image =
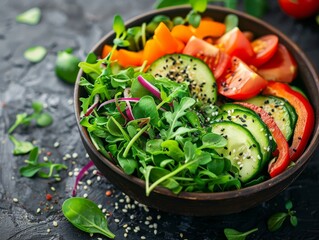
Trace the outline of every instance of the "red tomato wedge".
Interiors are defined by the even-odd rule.
[[[226,68],[230,67],[230,59],[229,55],[222,51],[218,48],[211,44],[205,41],[194,36],[192,36],[187,43],[183,51],[183,54],[185,54],[193,56],[202,59],[209,67],[212,71],[216,79],[220,78],[221,75],[225,72]]]
[[[217,45],[228,54],[232,57],[233,56],[235,56],[247,63],[250,64],[253,57],[254,57],[255,53],[251,44],[245,35],[244,35],[237,27],[226,33],[216,41]]]
[[[256,67],[258,67],[265,63],[270,59],[271,59],[276,52],[278,47],[278,37],[275,35],[269,34],[271,35],[266,35],[259,38],[253,41],[251,44],[255,53],[256,54],[251,63]]]
[[[259,74],[264,78],[267,80],[271,80],[280,82],[291,83],[295,77],[297,72],[297,65],[295,60],[289,52],[285,46],[279,43],[278,48],[276,52],[272,58],[258,69],[258,74]]]
[[[218,90],[220,94],[226,97],[236,100],[244,100],[250,98],[259,94],[267,85],[268,81],[260,76],[250,68],[242,61],[236,57],[232,57],[232,64],[230,72],[223,76],[223,77],[219,83]]]

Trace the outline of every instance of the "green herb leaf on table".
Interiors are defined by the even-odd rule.
[[[17,16],[16,17],[16,22],[23,23],[31,25],[35,25],[39,23],[41,18],[41,10],[39,8],[35,7],[36,8],[32,8],[22,13]]]
[[[296,216],[295,215],[291,215],[290,218],[290,222],[293,227],[297,227],[298,223],[298,220]]]
[[[279,212],[274,214],[268,219],[267,224],[268,230],[272,232],[276,231],[282,227],[282,225],[286,219],[289,215],[287,213],[283,212]]]
[[[68,51],[60,51],[58,53],[55,65],[55,72],[58,77],[62,80],[68,83],[73,84],[75,83],[77,75],[79,71],[79,67],[80,59],[78,58]]]
[[[43,113],[39,114],[36,118],[36,121],[37,125],[41,127],[45,127],[51,125],[53,121],[53,120],[52,116],[48,113]]]
[[[72,224],[79,229],[85,232],[95,234],[93,233],[98,233],[112,239],[116,236],[109,230],[105,216],[102,212],[94,202],[88,199],[75,197],[65,200],[62,206],[62,211],[64,215],[68,220]]]
[[[67,166],[63,164],[54,163],[50,162],[39,163],[38,161],[39,155],[39,149],[40,148],[36,147],[31,150],[29,157],[29,159],[25,161],[28,165],[21,167],[19,171],[20,171],[21,176],[28,177],[30,178],[38,174],[39,177],[44,178],[48,178],[53,177],[58,178],[60,177],[58,173],[59,171],[63,169],[67,169]],[[47,171],[43,171],[47,169],[49,170]]]
[[[52,124],[53,120],[52,116],[49,113],[43,112],[43,105],[40,101],[35,101],[32,103],[32,107],[34,112],[31,114],[24,113],[16,115],[16,119],[14,124],[9,128],[8,133],[11,134],[18,126],[23,125],[29,125],[34,119],[36,122],[37,126],[44,127],[48,126]]]
[[[241,232],[231,228],[225,228],[224,231],[225,237],[226,235],[227,240],[245,240],[248,235],[254,232],[258,231],[258,228],[255,228],[246,232]]]
[[[11,141],[14,145],[13,154],[16,155],[23,155],[29,153],[33,148],[34,150],[34,146],[31,142],[23,141],[18,141],[13,135],[9,135],[10,142]]]
[[[24,55],[25,59],[33,63],[36,63],[42,61],[45,56],[46,56],[47,52],[46,48],[42,46],[36,46],[29,48],[26,51],[25,49]]]

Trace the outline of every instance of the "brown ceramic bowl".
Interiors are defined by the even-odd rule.
[[[204,216],[223,215],[242,211],[257,205],[274,197],[290,185],[299,175],[304,169],[311,156],[318,145],[319,125],[318,121],[319,111],[319,104],[314,105],[316,120],[312,138],[310,140],[307,148],[297,162],[295,166],[286,170],[285,172],[274,178],[253,186],[238,190],[215,193],[191,193],[183,192],[178,195],[174,194],[170,191],[161,187],[157,187],[148,197],[145,194],[145,182],[133,176],[126,175],[120,168],[100,154],[93,145],[86,130],[79,123],[80,105],[79,98],[86,95],[84,89],[79,86],[79,81],[83,71],[80,71],[75,86],[75,92],[74,96],[75,104],[75,113],[80,134],[84,145],[89,155],[94,162],[96,166],[105,176],[111,182],[119,189],[134,199],[150,207],[169,212],[185,215]],[[281,43],[285,45],[292,54],[298,63],[299,71],[298,84],[307,92],[310,102],[314,103],[319,95],[319,81],[318,76],[314,68],[300,48],[287,37],[278,30],[266,23],[260,20],[240,12],[219,7],[209,6],[204,15],[212,17],[218,21],[223,21],[226,15],[230,13],[236,14],[239,18],[239,29],[252,31],[257,36],[268,34],[274,34],[278,36]],[[133,19],[127,23],[127,26],[141,25],[144,22],[148,22],[157,14],[163,14],[171,17],[178,16],[184,16],[191,10],[187,7],[182,7],[170,8],[157,11],[152,11]],[[115,36],[112,31],[100,40],[92,50],[95,54],[100,55],[104,44],[111,44],[112,40]]]

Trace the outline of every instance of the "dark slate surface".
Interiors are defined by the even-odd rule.
[[[126,20],[152,8],[152,1],[141,0],[91,1],[65,1],[61,0],[49,1],[35,1],[1,0],[0,9],[0,141],[0,239],[90,239],[89,235],[76,229],[66,221],[61,212],[61,205],[66,198],[70,197],[75,176],[69,176],[69,172],[73,172],[87,163],[86,153],[81,143],[75,123],[72,100],[73,88],[58,79],[53,72],[57,51],[70,47],[74,49],[76,55],[83,59],[85,55],[96,42],[111,29],[113,15],[118,12]],[[126,239],[171,239],[223,239],[223,228],[230,227],[243,231],[258,227],[259,231],[250,237],[250,239],[319,239],[319,166],[317,150],[304,172],[290,187],[274,199],[242,213],[221,217],[188,217],[169,214],[148,209],[128,200],[124,195],[105,179],[94,174],[93,169],[85,177],[78,193],[79,197],[87,193],[89,198],[101,205],[104,210],[111,214],[108,218],[110,229],[117,235],[116,239],[125,239],[125,232],[129,233]],[[7,130],[14,120],[16,114],[30,110],[32,100],[39,100],[45,103],[49,112],[54,115],[54,124],[47,128],[41,129],[34,126],[16,129],[15,136],[23,140],[35,141],[43,150],[42,158],[47,152],[51,152],[50,160],[65,163],[69,167],[68,171],[62,173],[62,181],[21,178],[18,171],[26,157],[13,157],[12,152],[12,145],[8,139]],[[291,37],[306,53],[318,69],[319,65],[319,27],[313,19],[305,21],[296,21],[281,13],[275,1],[271,1],[270,9],[264,19]],[[280,231],[273,233],[267,232],[266,223],[269,216],[276,212],[284,210],[284,202],[292,199],[299,221],[298,227],[294,228],[286,223]],[[41,8],[43,15],[40,25],[34,26],[15,23],[16,14],[36,6]],[[23,51],[34,45],[43,45],[49,50],[45,60],[37,64],[31,64],[23,58]],[[77,153],[78,157],[63,160],[67,154]],[[52,201],[45,200],[46,192],[53,195]],[[114,193],[109,198],[105,194],[108,189]],[[94,235],[92,239],[104,238],[99,235]],[[60,142],[60,147],[54,147],[54,142]],[[125,213],[124,207],[132,207]],[[14,203],[12,198],[17,198],[18,202]],[[52,226],[55,220],[59,226]]]

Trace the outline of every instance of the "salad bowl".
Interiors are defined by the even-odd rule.
[[[91,159],[102,174],[119,189],[135,200],[148,206],[160,210],[177,214],[197,216],[209,216],[222,215],[240,212],[255,206],[274,197],[287,188],[301,173],[317,147],[319,140],[319,125],[318,121],[319,111],[319,107],[317,104],[313,106],[315,115],[314,129],[306,148],[302,155],[298,159],[293,167],[288,168],[276,177],[267,180],[255,185],[237,190],[210,193],[188,192],[183,192],[176,194],[165,188],[159,186],[154,189],[148,197],[145,193],[145,182],[137,177],[125,174],[122,169],[113,162],[102,155],[96,148],[90,139],[88,132],[80,123],[81,103],[79,99],[87,95],[83,87],[79,85],[83,73],[80,69],[75,86],[74,98],[76,118],[81,138],[85,148]],[[238,11],[215,6],[208,6],[207,10],[202,15],[211,17],[218,21],[223,21],[227,15],[231,13],[237,15],[239,19],[239,28],[245,31],[253,32],[256,37],[268,34],[274,34],[279,37],[279,42],[285,46],[295,59],[298,65],[298,77],[295,83],[306,92],[310,103],[314,103],[319,93],[319,81],[318,76],[313,66],[300,48],[281,32],[268,24],[260,20]],[[129,27],[140,25],[144,22],[150,22],[155,15],[166,15],[170,17],[181,16],[186,16],[189,12],[191,8],[185,6],[181,6],[154,11],[150,11],[127,22],[125,26]],[[111,44],[115,36],[115,32],[111,32],[106,35],[90,50],[98,56],[100,56],[105,44]]]

